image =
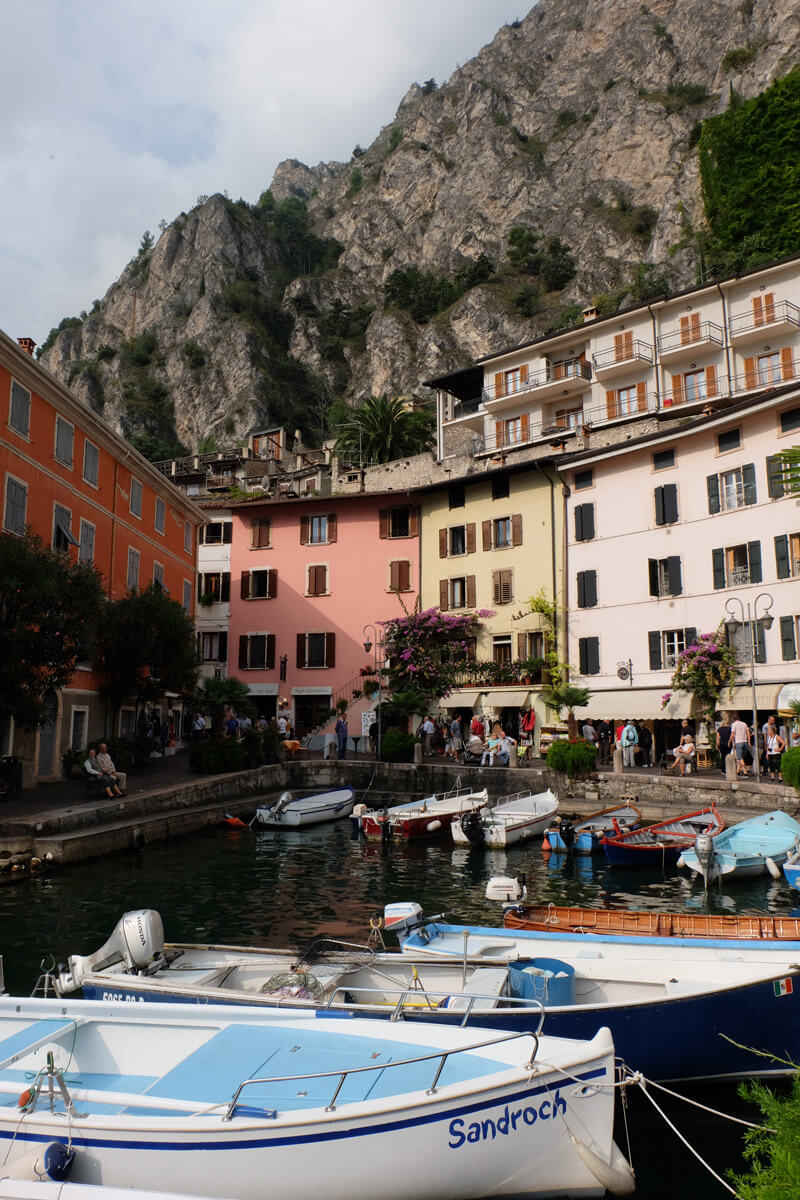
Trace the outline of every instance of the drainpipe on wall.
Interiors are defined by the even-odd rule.
[[[661,368],[660,355],[658,347],[658,341],[656,320],[651,303],[648,303],[647,307],[650,314],[652,327],[654,358],[656,390],[656,409],[660,411],[660,372]]]
[[[722,307],[724,344],[726,356],[726,365],[728,381],[729,396],[733,396],[734,388],[731,367],[731,360],[728,316],[725,296],[719,283],[716,286],[721,298]]]
[[[568,663],[569,655],[569,647],[568,626],[566,616],[566,604],[561,608],[558,604],[558,551],[556,539],[556,511],[555,490],[557,484],[562,487],[563,503],[563,529],[561,553],[562,578],[566,589],[567,577],[567,499],[571,493],[558,473],[551,474],[546,466],[542,470],[550,485],[551,529],[551,578],[553,599],[557,606],[557,617],[555,625],[555,633],[556,643],[553,648],[558,653],[559,621],[558,613],[564,612],[562,636],[564,653],[563,661]]]

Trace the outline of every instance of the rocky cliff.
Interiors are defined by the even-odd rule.
[[[331,396],[420,392],[420,381],[575,317],[576,305],[596,296],[605,307],[696,280],[696,230],[702,223],[696,146],[700,121],[728,107],[732,96],[753,97],[800,59],[800,14],[793,0],[658,0],[541,0],[524,19],[502,28],[490,44],[440,86],[414,84],[374,143],[345,164],[281,163],[268,191],[255,206],[216,195],[169,224],[153,247],[146,244],[91,313],[72,320],[46,342],[43,361],[151,456],[169,453],[177,438],[192,449],[212,434],[221,442],[277,421],[319,435]]]

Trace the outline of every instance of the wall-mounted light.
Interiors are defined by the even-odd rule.
[[[769,345],[765,345],[764,349],[765,351],[769,351],[771,350],[771,346]]]

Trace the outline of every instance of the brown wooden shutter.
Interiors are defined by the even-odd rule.
[[[482,544],[484,552],[492,548],[492,524],[491,520],[484,520],[482,523]]]
[[[379,536],[382,540],[388,538],[389,534],[389,509],[381,509],[379,515]]]
[[[528,658],[527,649],[527,633],[519,633],[517,636],[517,656],[520,661],[524,660]]]
[[[277,569],[272,568],[267,571],[267,581],[266,598],[274,598],[277,596],[278,582],[278,574]]]
[[[623,357],[627,359],[633,356],[633,331],[628,331],[623,334],[624,343],[624,348]]]
[[[562,359],[551,364],[551,371],[552,373],[550,377],[557,381],[565,377],[565,365]]]
[[[686,344],[691,341],[690,320],[689,316],[681,316],[679,319],[680,337],[681,344]]]
[[[306,639],[304,633],[298,633],[296,639],[296,647],[297,667],[302,669],[306,667]]]
[[[495,399],[502,397],[504,395],[503,376],[502,372],[497,372],[494,377],[495,393]]]
[[[328,543],[335,543],[337,539],[338,523],[336,514],[328,514],[327,519],[327,529],[328,535],[327,539]]]
[[[522,544],[522,514],[513,514],[511,520],[511,537],[513,546],[518,546]]]
[[[469,608],[475,608],[476,604],[476,578],[474,575],[466,576],[466,606]]]
[[[614,355],[616,362],[624,358],[624,340],[622,334],[616,334],[614,337]]]
[[[241,635],[239,639],[239,669],[247,669],[248,647],[248,637],[245,635]]]
[[[793,353],[791,347],[784,347],[781,351],[781,376],[784,381],[794,378],[795,371],[794,370]]]
[[[411,584],[411,563],[406,560],[398,562],[398,590],[404,592],[410,590]]]
[[[276,640],[274,634],[268,634],[266,637],[266,659],[265,666],[267,670],[274,669],[275,663],[275,646]]]
[[[700,313],[692,313],[689,320],[691,334],[690,341],[694,342],[701,338],[701,328]]]
[[[300,542],[305,545],[309,543],[309,537],[310,519],[308,515],[302,515],[300,518]]]
[[[759,295],[752,298],[754,324],[758,326],[762,325],[764,320],[763,313],[762,299]]]
[[[505,421],[499,420],[495,422],[495,444],[497,448],[502,448],[505,444]]]
[[[750,389],[756,387],[755,357],[750,357],[744,359],[745,377],[745,388]],[[760,304],[760,298],[758,297],[753,299],[758,299]]]
[[[448,603],[448,580],[440,580],[439,589],[440,589],[439,602],[440,611],[447,611],[449,606]]]
[[[716,373],[716,368],[713,364],[707,366],[705,370],[706,393],[707,397],[712,397],[717,395],[718,391]]]
[[[520,381],[522,385],[527,385],[528,379],[528,364],[522,364],[520,368]]]
[[[530,439],[530,421],[529,414],[526,413],[521,416],[521,439],[524,444]]]
[[[675,406],[684,403],[684,395],[683,378],[679,375],[673,375],[671,378],[672,402]]]
[[[448,530],[445,528],[439,530],[439,558],[445,558],[448,556]]]
[[[469,554],[476,552],[476,526],[474,522],[466,524],[466,534],[465,541],[466,543],[466,553]]]
[[[637,410],[640,412],[645,412],[647,408],[646,381],[639,381],[636,386],[637,388]]]
[[[419,535],[419,509],[416,505],[409,508],[409,536],[416,537]]]
[[[606,393],[606,397],[607,415],[608,419],[614,419],[619,415],[616,390],[608,390]]]
[[[513,599],[513,575],[512,570],[505,570],[503,573],[503,598],[505,603],[511,603]]]
[[[763,295],[763,304],[764,322],[769,323],[775,321],[775,310],[774,293],[770,292]]]
[[[500,604],[502,587],[501,583],[502,571],[492,571],[493,604]]]
[[[250,581],[251,571],[243,571],[241,575],[240,588],[240,598],[246,600],[250,598]]]
[[[335,633],[325,633],[325,664],[327,668],[333,668],[335,665]]]
[[[400,561],[394,561],[390,563],[390,591],[400,591]]]

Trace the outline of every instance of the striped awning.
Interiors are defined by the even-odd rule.
[[[728,699],[727,693],[723,693],[719,706],[723,711],[727,708],[734,709],[751,710],[753,706],[753,692],[750,684],[742,684],[733,689],[732,698]],[[755,689],[756,695],[756,706],[758,710],[776,710],[779,706],[778,702],[781,689],[780,685],[774,684],[757,684]]]
[[[439,707],[445,709],[474,708],[481,693],[480,691],[472,690],[468,691],[455,691],[439,701]]]
[[[663,691],[659,689],[618,688],[610,691],[592,693],[588,705],[575,708],[575,715],[579,724],[588,719],[621,719],[658,720],[681,719],[690,715],[692,698],[688,693],[673,693],[666,707],[662,708]]]
[[[517,689],[512,689],[494,692],[489,692],[484,695],[483,705],[484,709],[493,709],[497,711],[512,707],[519,708],[527,707],[528,698],[531,690],[525,686]]]

